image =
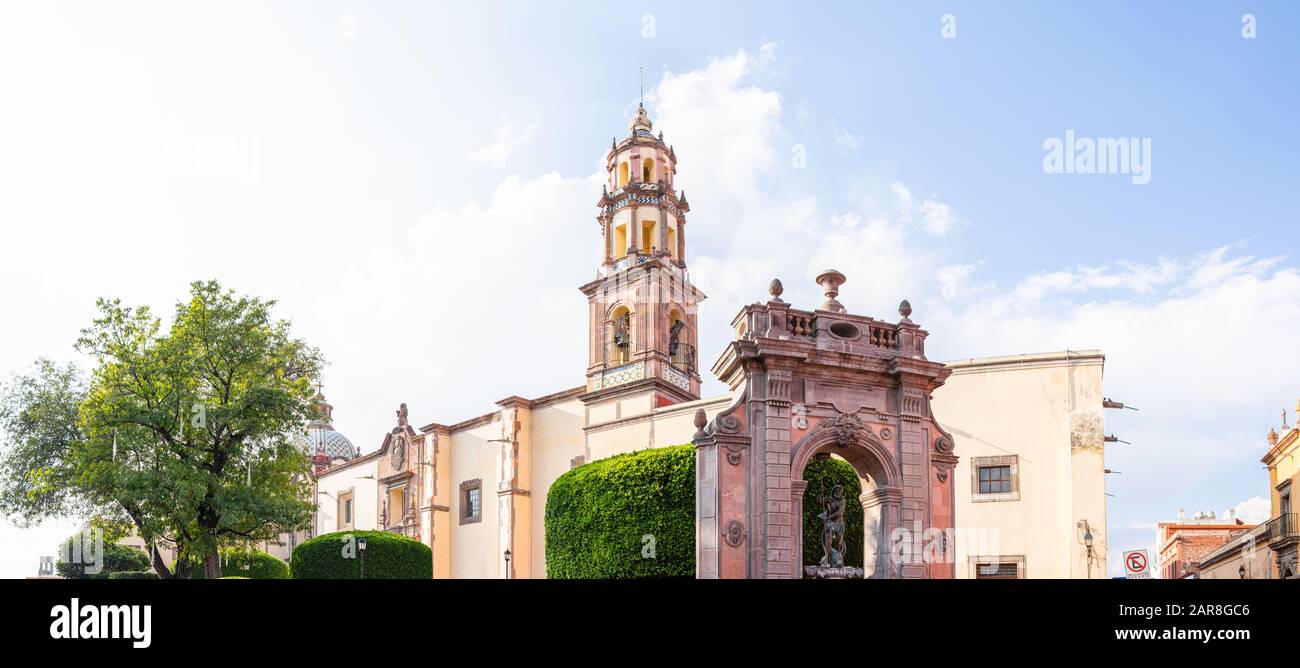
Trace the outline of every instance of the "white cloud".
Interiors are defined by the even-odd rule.
[[[861,137],[843,128],[836,124],[833,128],[832,133],[833,139],[836,145],[843,151],[847,153],[855,153],[861,145]]]
[[[1257,524],[1265,522],[1270,518],[1271,512],[1270,499],[1260,496],[1254,496],[1238,503],[1218,516],[1224,518],[1232,517],[1239,519],[1248,524]]]
[[[495,141],[472,152],[467,156],[472,162],[485,163],[497,168],[504,167],[515,149],[529,142],[535,134],[536,127],[531,125],[517,128],[512,124],[506,123],[497,128]]]

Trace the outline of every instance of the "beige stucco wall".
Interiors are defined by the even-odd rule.
[[[944,429],[953,435],[960,460],[955,471],[957,546],[957,578],[971,577],[970,557],[1024,557],[1026,578],[1080,578],[1089,576],[1089,561],[1077,523],[1086,519],[1094,537],[1094,556],[1091,562],[1091,577],[1106,578],[1106,522],[1102,401],[1103,355],[1097,351],[1074,351],[950,362],[954,374],[933,394],[932,411]],[[1017,456],[1019,500],[976,500],[972,488],[972,457]]]
[[[499,457],[500,444],[489,441],[501,438],[501,425],[497,421],[450,435],[451,493],[449,520],[451,527],[451,578],[498,578],[500,565],[504,561],[498,541],[497,491],[499,483],[497,462]],[[482,479],[482,521],[461,525],[459,521],[463,500],[459,490],[461,483],[475,479]]]
[[[582,427],[584,422],[584,406],[581,401],[574,399],[535,410],[533,416],[532,448],[531,509],[529,525],[530,535],[532,577],[545,577],[545,548],[544,519],[547,493],[552,482],[571,468],[574,458],[585,455]]]
[[[317,480],[318,508],[315,519],[316,536],[341,530],[338,514],[338,503],[339,495],[351,489],[353,493],[354,520],[351,528],[358,530],[375,530],[378,524],[377,493],[376,481],[378,457],[367,457],[331,472],[329,476],[322,476]]]

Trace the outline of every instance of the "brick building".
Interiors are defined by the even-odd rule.
[[[1219,520],[1214,513],[1199,513],[1191,518],[1186,518],[1180,508],[1178,521],[1172,522],[1157,523],[1157,543],[1160,577],[1167,579],[1178,579],[1196,575],[1199,562],[1231,541],[1244,535],[1256,527],[1231,517]]]

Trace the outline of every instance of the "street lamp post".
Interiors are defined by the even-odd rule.
[[[360,555],[360,579],[364,579],[364,557],[367,545],[367,539],[364,537],[360,537],[357,542]]]
[[[510,579],[510,566],[511,552],[508,547],[504,552],[504,557],[505,561],[506,571],[505,579]]]

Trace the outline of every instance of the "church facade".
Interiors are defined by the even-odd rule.
[[[378,449],[363,455],[329,425],[333,408],[320,396],[324,418],[307,429],[318,505],[309,529],[263,547],[286,559],[296,544],[313,535],[354,529],[395,531],[432,547],[434,578],[546,578],[544,516],[548,488],[558,476],[577,466],[623,452],[695,442],[699,459],[697,574],[701,577],[800,577],[800,535],[790,523],[800,513],[802,468],[811,456],[842,456],[859,470],[868,517],[869,577],[1105,577],[1105,569],[1091,561],[1106,539],[1101,381],[1104,358],[1096,351],[938,363],[924,357],[925,331],[910,320],[911,307],[904,302],[897,323],[849,314],[834,297],[846,277],[830,270],[817,279],[827,291],[827,302],[807,311],[782,302],[780,283],[774,280],[767,302],[744,307],[732,322],[736,337],[711,369],[731,387],[723,396],[701,398],[697,317],[704,297],[685,272],[689,204],[675,183],[677,155],[640,106],[624,139],[613,142],[606,159],[607,180],[596,206],[603,247],[595,279],[579,288],[588,301],[586,382],[540,397],[508,396],[480,415],[455,422],[413,423],[404,403]],[[900,545],[899,530],[939,540],[938,547]],[[1079,538],[1084,525],[1092,531],[1087,555]]]

